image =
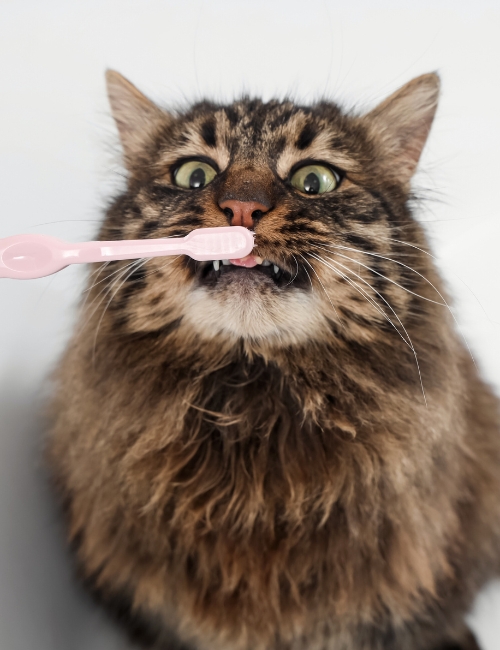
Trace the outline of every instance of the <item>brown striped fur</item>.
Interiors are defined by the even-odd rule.
[[[107,73],[111,103],[124,148],[129,184],[109,209],[99,236],[103,239],[182,235],[194,228],[228,225],[219,203],[226,197],[267,202],[273,207],[255,223],[256,253],[283,268],[281,284],[267,279],[255,284],[246,270],[216,279],[209,266],[184,258],[151,260],[134,270],[121,261],[93,271],[79,325],[58,370],[48,457],[58,489],[67,505],[69,531],[83,575],[102,600],[145,629],[144,643],[159,648],[193,647],[202,650],[471,650],[477,646],[462,620],[479,588],[498,571],[500,527],[500,450],[498,401],[479,376],[455,330],[423,231],[412,215],[410,181],[431,126],[437,100],[438,78],[431,74],[415,79],[366,116],[347,115],[329,101],[305,108],[291,103],[244,99],[227,106],[200,102],[181,115],[160,110],[117,73]],[[299,194],[287,181],[293,165],[309,159],[323,161],[343,172],[338,190],[315,198]],[[172,183],[172,169],[181,158],[208,157],[220,170],[214,182],[200,190],[185,190]]]

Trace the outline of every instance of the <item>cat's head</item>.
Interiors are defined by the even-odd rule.
[[[119,130],[128,176],[128,188],[109,210],[100,238],[105,239],[183,236],[195,228],[242,225],[255,231],[255,248],[245,267],[222,260],[195,262],[188,258],[158,258],[145,262],[117,263],[107,281],[115,326],[129,332],[162,332],[167,336],[180,330],[205,340],[265,342],[281,345],[324,340],[337,334],[352,340],[372,341],[382,330],[401,335],[404,319],[416,313],[415,296],[430,291],[420,276],[425,269],[424,239],[407,206],[410,182],[431,126],[437,103],[439,80],[435,74],[424,75],[412,81],[364,116],[345,115],[334,103],[324,101],[306,108],[289,101],[264,102],[246,98],[228,105],[201,102],[181,114],[161,110],[115,71],[107,73],[111,109]]]

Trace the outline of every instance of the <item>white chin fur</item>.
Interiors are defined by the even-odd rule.
[[[264,340],[285,345],[301,343],[320,338],[321,334],[325,334],[326,323],[321,311],[321,304],[312,293],[296,289],[278,296],[273,292],[252,292],[251,296],[238,291],[218,293],[203,287],[189,292],[184,309],[184,318],[204,339],[212,339],[221,335],[236,339]]]

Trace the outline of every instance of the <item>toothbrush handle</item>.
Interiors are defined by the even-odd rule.
[[[184,243],[186,238],[170,238],[151,240],[94,241],[76,244],[66,244],[62,254],[65,264],[101,262],[118,260],[135,259],[145,257],[149,258],[159,256],[179,254],[188,254],[188,250]]]
[[[190,254],[186,242],[189,236],[182,238],[170,238],[151,240],[95,241],[73,244],[52,237],[36,234],[26,234],[0,239],[0,278],[23,279],[32,279],[46,276],[54,273],[72,264],[141,258],[175,254]]]

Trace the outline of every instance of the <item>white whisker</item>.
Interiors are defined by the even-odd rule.
[[[296,264],[296,270],[295,274],[291,280],[284,286],[288,286],[294,282],[298,275],[299,271],[299,265],[297,259],[293,253],[292,256]]]
[[[300,256],[304,261],[311,269],[314,273],[319,282],[333,309],[341,327],[345,327],[344,326],[334,305],[319,276],[314,268],[302,254],[299,254]]]
[[[334,262],[345,268],[350,273],[356,276],[382,299],[392,312],[396,318],[404,332],[408,340],[406,341],[399,331],[389,319],[388,319],[396,330],[402,339],[404,341],[408,344],[413,353],[415,360],[419,378],[421,389],[426,407],[427,405],[427,401],[426,397],[417,353],[409,335],[400,318],[387,300],[373,287],[363,278],[351,269],[337,261]],[[314,258],[314,254],[309,254]],[[331,258],[327,258],[332,262]],[[331,267],[334,271],[333,267]]]
[[[411,267],[391,258],[378,254],[369,252],[354,248],[335,245],[326,245],[320,246],[311,244],[313,247],[327,249],[333,248],[343,250],[353,251],[359,253],[368,255],[386,260],[402,266],[419,276],[432,287],[443,301],[442,303],[423,296],[414,292],[374,269],[346,255],[335,252],[338,255],[354,262],[381,277],[405,291],[423,300],[442,306],[449,308],[444,298],[436,287],[423,275]]]
[[[383,316],[385,320],[387,320],[406,344],[411,347],[409,342],[405,339],[391,320],[384,311],[368,293],[353,280],[339,270],[334,264],[334,262],[328,263],[322,258],[311,253],[309,255],[335,272],[339,275],[363,297],[366,299],[369,304],[373,306],[375,310]],[[369,284],[368,286],[373,289]]]
[[[103,282],[104,282],[117,273],[118,273],[126,267],[121,267],[118,269],[110,273],[110,274],[98,281],[97,280],[100,274],[107,266],[111,264],[111,261],[103,263],[100,269],[98,269],[96,280],[91,286],[84,290],[84,293],[89,293],[94,287]],[[133,261],[126,266],[130,266],[135,263],[136,259]],[[93,273],[92,275],[89,277],[92,277]]]
[[[429,279],[411,267],[402,263],[397,260],[382,255],[353,248],[334,245],[330,245],[320,246],[311,244],[311,246],[328,250],[330,248],[338,248],[372,256],[380,258],[404,267],[420,277],[431,286],[443,302],[438,302],[414,292],[401,285],[395,281],[372,268],[346,255],[333,251],[328,251],[360,265],[372,272],[387,280],[401,289],[415,296],[424,300],[447,308],[452,318],[474,364],[477,368],[476,362],[466,338],[463,333],[456,317],[451,307],[441,293]]]
[[[105,314],[114,298],[118,292],[130,276],[137,270],[147,262],[149,258],[144,259],[139,260],[140,263],[135,266],[133,265],[128,265],[133,267],[128,274],[122,274],[120,277],[115,279],[111,286],[114,287],[116,283],[118,286],[109,299],[103,310],[98,322],[95,333],[94,337],[92,359],[95,364],[95,355],[97,339],[99,330]]]
[[[309,279],[311,286],[312,291],[314,291],[314,287],[310,276],[306,268],[304,266],[304,269]]]
[[[109,286],[105,285],[94,298],[92,302],[87,306],[87,310],[90,310],[94,304],[102,294],[104,294],[88,317],[83,324],[80,329],[81,332],[91,320],[99,308],[99,307],[113,288],[116,282],[120,280],[127,271],[132,267],[134,267],[133,270],[139,266],[141,262],[145,262],[143,257],[142,259],[136,260],[132,263],[125,266],[119,269],[119,274],[113,281]]]

